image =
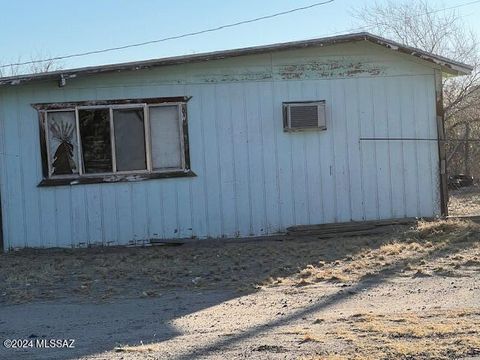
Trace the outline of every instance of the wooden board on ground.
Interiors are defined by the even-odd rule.
[[[305,225],[289,227],[287,230],[287,235],[306,236],[317,236],[320,238],[329,238],[339,236],[356,236],[386,233],[392,231],[393,226],[411,226],[416,224],[417,220],[416,218],[406,218],[402,219],[380,220],[371,221],[335,223],[331,224]]]

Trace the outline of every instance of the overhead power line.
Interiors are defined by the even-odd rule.
[[[241,21],[203,30],[183,34],[164,38],[137,43],[114,47],[66,55],[48,58],[49,59],[33,60],[24,62],[20,62],[3,65],[0,66],[0,68],[4,68],[14,66],[19,66],[45,62],[61,60],[108,52],[121,50],[129,48],[138,47],[182,38],[189,37],[206,33],[213,32],[228,28],[260,21],[269,19],[301,11],[335,2],[335,0],[326,1],[315,3],[307,6],[295,8],[290,10],[285,11],[248,20]]]

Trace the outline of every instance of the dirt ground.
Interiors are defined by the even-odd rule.
[[[476,185],[469,187],[462,188],[455,190],[449,190],[449,204],[448,202],[449,215],[454,216],[463,216],[480,215],[480,186]]]
[[[319,240],[313,236],[297,238],[281,236],[251,241],[194,243],[172,247],[84,249],[77,250],[21,251],[0,256],[0,339],[75,339],[75,349],[7,349],[0,346],[0,359],[330,359],[480,359],[480,225],[464,221],[420,222],[417,228],[398,228],[390,234],[342,239]]]

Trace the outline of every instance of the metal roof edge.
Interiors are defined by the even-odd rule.
[[[444,72],[454,75],[468,75],[474,67],[450,59],[408,46],[365,32],[360,32],[329,37],[319,38],[267,45],[219,51],[197,54],[170,57],[147,60],[69,69],[33,74],[29,74],[0,78],[0,86],[10,86],[30,82],[44,80],[55,80],[61,83],[65,80],[75,78],[79,76],[128,71],[135,71],[157,67],[215,60],[250,55],[320,46],[326,46],[349,42],[362,41],[368,41],[395,51],[413,56],[440,66]]]

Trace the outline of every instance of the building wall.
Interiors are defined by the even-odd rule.
[[[0,174],[5,248],[27,247],[85,246],[89,244],[125,244],[159,238],[174,238],[266,235],[280,232],[290,225],[437,215],[440,211],[437,143],[433,141],[360,141],[361,137],[391,137],[436,138],[434,66],[377,46],[363,43],[283,52],[133,72],[105,75],[69,80],[66,87],[58,88],[54,82],[47,82],[0,89]],[[30,103],[170,96],[193,96],[188,105],[191,166],[198,177],[154,180],[141,182],[50,187],[37,188],[42,176],[37,114]],[[327,103],[327,130],[321,132],[283,133],[282,101],[323,100]]]

